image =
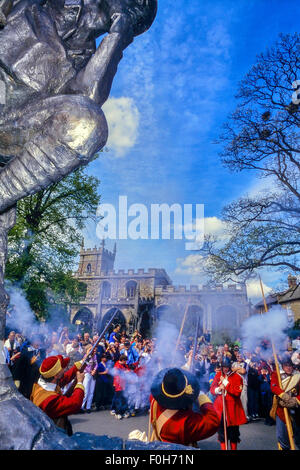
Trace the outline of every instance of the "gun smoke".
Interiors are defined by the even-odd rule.
[[[272,341],[276,350],[279,354],[285,352],[288,338],[286,331],[290,326],[289,324],[286,310],[278,306],[274,306],[269,312],[263,314],[253,315],[243,322],[241,329],[242,342],[244,350],[252,352],[259,345],[263,343],[261,342],[267,341],[266,346],[262,349],[260,354],[265,358],[269,358],[272,353]]]

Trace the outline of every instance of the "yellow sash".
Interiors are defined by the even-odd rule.
[[[57,395],[61,394],[57,391],[48,391],[44,389],[39,385],[36,382],[33,387],[30,399],[35,405],[39,407],[44,400],[50,396]]]

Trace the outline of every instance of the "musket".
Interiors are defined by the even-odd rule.
[[[192,357],[190,365],[190,370],[193,374],[194,373],[195,355],[196,357],[197,344],[199,333],[200,320],[200,316],[198,316],[197,322],[194,339]]]
[[[293,436],[293,431],[291,422],[291,418],[287,408],[283,407],[287,431],[290,444],[290,449],[292,450],[296,450],[294,441]],[[272,348],[275,365],[279,387],[282,389],[282,382],[281,377],[278,360],[273,340],[271,337]],[[268,309],[264,293],[262,282],[260,276],[259,277],[261,290],[262,292],[263,299],[265,311],[267,314],[268,310]]]
[[[191,301],[189,298],[189,301],[187,303],[184,315],[182,321],[181,327],[176,344],[174,358],[173,357],[173,362],[175,361],[177,349],[178,349],[180,342],[183,330],[187,315],[189,306]]]
[[[80,372],[83,372],[90,358],[99,344],[104,335],[112,323],[118,311],[117,307],[111,318],[99,336],[98,340],[96,341],[92,347],[89,352],[85,357],[81,365]],[[73,392],[75,386],[77,382],[77,378],[75,377],[71,383],[71,384],[66,393],[65,396],[70,396]]]

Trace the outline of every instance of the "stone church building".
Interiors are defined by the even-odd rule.
[[[136,328],[144,335],[149,334],[158,322],[163,320],[175,324],[179,329],[186,311],[186,319],[183,334],[194,334],[198,318],[200,318],[200,332],[215,332],[230,331],[232,335],[238,335],[240,325],[244,319],[250,315],[251,307],[247,296],[246,287],[238,287],[234,284],[226,287],[219,285],[213,287],[207,286],[174,286],[170,278],[164,269],[153,268],[146,270],[142,269],[115,270],[116,244],[113,251],[106,249],[103,240],[101,248],[88,249],[81,247],[78,269],[74,274],[77,280],[87,284],[87,295],[79,305],[71,305],[71,322],[89,329],[95,332],[101,332],[113,313],[118,310],[114,323],[119,323],[130,335]]]

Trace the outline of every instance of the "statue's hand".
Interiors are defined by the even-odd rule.
[[[116,33],[129,35],[133,37],[134,35],[132,25],[132,21],[130,17],[130,16],[125,13],[114,13],[111,18],[112,22],[112,24],[109,32],[112,33]]]

